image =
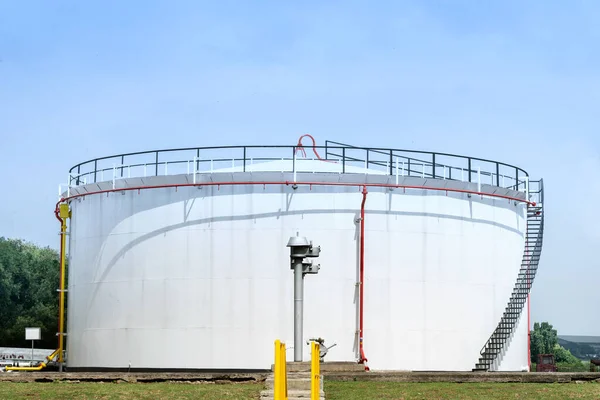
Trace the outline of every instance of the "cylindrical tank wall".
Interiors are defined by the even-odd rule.
[[[73,201],[70,241],[68,332],[68,367],[243,369],[268,369],[272,362],[272,342],[277,338],[293,344],[293,275],[289,263],[288,238],[298,232],[322,247],[320,273],[305,277],[304,338],[324,337],[327,345],[338,343],[327,355],[327,361],[355,361],[357,357],[357,301],[359,212],[362,196],[357,187],[266,186],[251,185],[159,189],[95,195]],[[479,352],[503,314],[519,270],[525,228],[524,207],[505,200],[451,193],[370,188],[366,203],[365,236],[365,352],[372,369],[417,370],[470,370],[478,360]],[[522,320],[499,369],[518,370],[527,365],[526,344],[526,318]],[[309,347],[304,347],[304,358],[308,359]]]

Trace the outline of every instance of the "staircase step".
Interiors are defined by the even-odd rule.
[[[311,387],[311,380],[310,373],[307,374],[303,373],[288,373],[287,382],[288,390],[306,390],[310,391]],[[265,380],[266,389],[270,390],[274,389],[274,377],[270,376]],[[323,391],[323,378],[320,381],[320,387]]]
[[[306,390],[288,390],[288,394],[287,399],[290,400],[303,400],[310,399],[311,395],[310,390],[306,391]],[[260,393],[260,400],[274,400],[274,390],[265,390]],[[320,400],[325,400],[325,395],[322,390],[320,393]]]
[[[320,369],[321,373],[336,372],[365,372],[365,365],[354,362],[342,362],[330,361],[328,362],[322,362],[320,365]],[[297,372],[311,372],[311,362],[288,362],[286,365],[286,369],[288,373]],[[272,364],[272,371],[274,366]]]

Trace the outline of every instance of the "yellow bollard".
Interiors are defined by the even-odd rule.
[[[287,383],[286,360],[286,351],[285,344],[280,342],[279,340],[275,340],[275,356],[274,379],[274,400],[287,400]]]
[[[319,343],[313,341],[311,344],[311,400],[320,400],[320,379],[321,381],[320,372],[320,347]]]
[[[281,352],[280,350],[281,359],[280,364],[281,362],[281,367],[282,395],[282,399],[284,400],[288,400],[287,376],[287,364],[286,351],[286,347],[285,343],[281,343]]]

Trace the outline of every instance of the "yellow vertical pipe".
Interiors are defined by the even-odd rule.
[[[61,371],[64,360],[64,342],[65,308],[65,292],[66,270],[66,252],[67,220],[70,216],[69,205],[65,203],[60,204],[59,213],[61,220],[61,229],[60,236],[61,234],[60,257],[60,275],[59,298],[59,330],[58,334],[59,338],[58,361]]]
[[[311,344],[311,400],[320,400],[320,378],[321,380],[320,371],[320,347],[319,343],[313,341]]]

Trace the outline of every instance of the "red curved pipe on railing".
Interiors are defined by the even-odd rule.
[[[364,342],[363,338],[364,332],[364,266],[365,240],[365,204],[367,196],[367,187],[363,185],[360,220],[360,249],[359,272],[359,360],[358,362],[365,365],[365,370],[369,370],[368,366],[366,365],[367,359],[364,353]]]
[[[326,162],[333,162],[335,163],[336,161],[324,159],[320,156],[316,149],[316,141],[312,135],[308,134],[305,134],[300,137],[298,142],[297,145],[296,153],[301,152],[302,152],[303,156],[306,157],[306,152],[302,143],[302,139],[306,137],[310,138],[312,142],[312,149],[318,160]]]

